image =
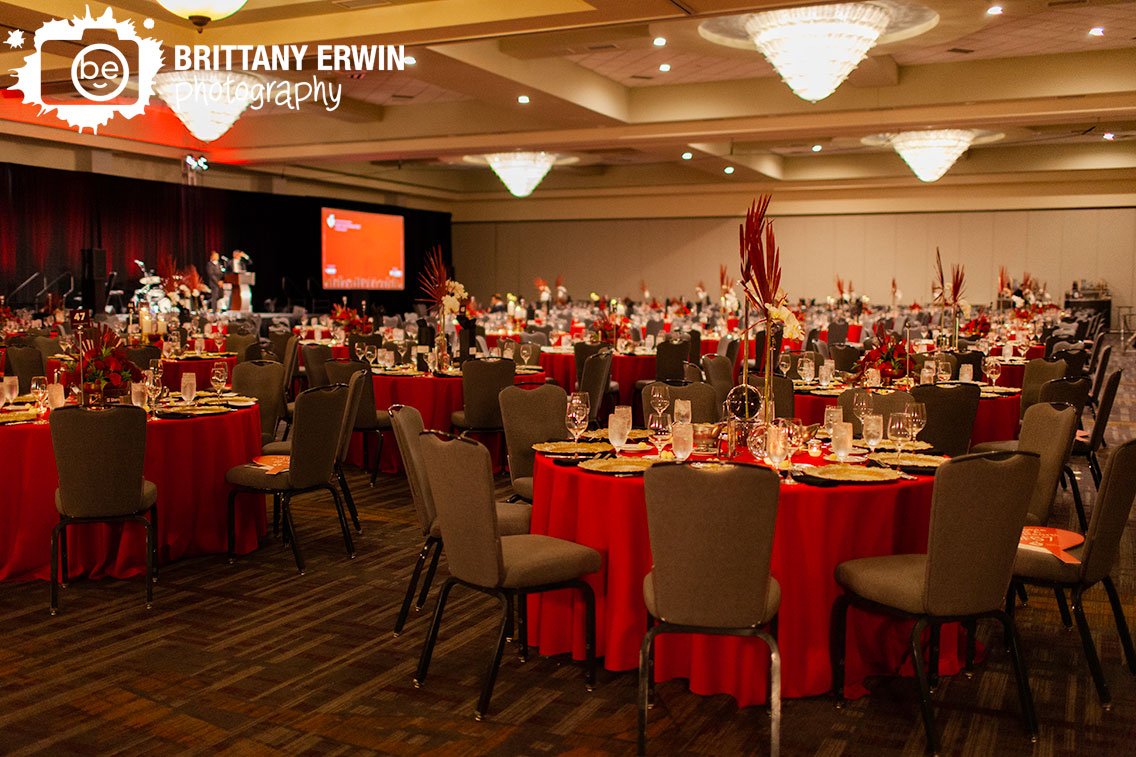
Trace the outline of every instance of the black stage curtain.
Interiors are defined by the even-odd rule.
[[[260,310],[266,300],[301,306],[339,301],[345,295],[353,306],[364,300],[389,312],[409,311],[419,296],[417,279],[426,254],[434,245],[441,245],[447,264],[452,260],[450,214],[341,200],[236,191],[11,164],[0,163],[0,294],[6,294],[35,271],[51,279],[68,270],[79,278],[82,248],[100,248],[106,250],[106,273],[117,272],[119,285],[130,294],[141,274],[135,259],[156,270],[164,258],[180,268],[193,264],[203,276],[210,249],[227,256],[235,249],[243,249],[251,256],[258,283],[253,289],[255,309]],[[320,213],[322,206],[402,215],[405,220],[406,290],[399,292],[324,291],[321,284]]]

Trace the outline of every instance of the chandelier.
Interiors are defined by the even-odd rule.
[[[204,71],[188,70],[159,73],[154,77],[154,88],[158,95],[170,108],[191,134],[202,142],[211,142],[225,134],[239,118],[263,84],[258,77],[243,72],[227,71]]]
[[[219,20],[232,15],[241,9],[248,0],[157,0],[158,4],[173,14],[190,21],[198,28],[199,34],[204,26],[211,21]]]
[[[889,25],[892,15],[888,8],[874,3],[858,2],[778,10],[754,14],[745,21],[745,28],[754,44],[798,97],[816,103],[831,95],[865,57]]]
[[[974,129],[939,129],[871,135],[862,139],[862,143],[873,146],[888,146],[893,148],[922,182],[935,182],[946,173],[963,153],[973,145],[993,142],[1003,138],[1004,134]]]
[[[478,155],[468,155],[461,158],[464,163],[487,164],[504,184],[511,194],[520,198],[527,197],[537,187],[553,166],[578,162],[578,157],[543,151],[518,151]]]

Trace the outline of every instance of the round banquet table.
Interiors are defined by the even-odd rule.
[[[462,380],[461,376],[445,377],[432,375],[406,376],[372,375],[377,411],[384,413],[393,405],[400,404],[416,408],[422,415],[425,428],[429,430],[451,431],[451,414],[464,407]],[[384,431],[381,457],[379,463],[380,471],[386,473],[399,473],[402,469],[401,458],[393,431]],[[495,473],[502,470],[504,434],[474,434],[470,436],[485,444],[491,453]],[[517,373],[514,383],[525,388],[545,385],[546,373]],[[348,461],[362,467],[364,462],[362,438],[362,432],[354,433]]]
[[[831,690],[829,643],[830,611],[839,591],[833,577],[836,564],[855,558],[926,551],[933,478],[921,477],[892,484],[819,488],[804,484],[782,485],[770,570],[781,586],[782,600],[778,617],[782,667],[782,695],[789,697],[817,696]],[[603,560],[600,571],[585,578],[596,594],[597,652],[608,670],[636,670],[646,622],[642,580],[652,566],[642,477],[612,477],[558,465],[544,456],[537,455],[531,533],[550,535],[583,544],[599,551]],[[768,658],[763,642],[752,638],[664,635],[656,641],[656,681],[685,678],[693,692],[706,695],[728,693],[742,706],[765,702],[767,694]],[[865,677],[909,670],[905,661],[911,622],[851,609],[848,619],[846,695],[863,696]],[[557,591],[529,597],[529,642],[546,655],[571,653],[576,660],[584,657],[584,608],[575,591]],[[958,629],[943,627],[940,667],[946,675],[960,670]]]
[[[979,405],[971,435],[971,445],[992,441],[1004,441],[1018,438],[1020,415],[1020,393],[990,398],[984,397],[980,399]],[[824,423],[824,407],[837,405],[837,396],[820,396],[808,393],[796,392],[794,396],[794,413],[804,424]]]
[[[158,555],[160,564],[201,554],[224,554],[227,550],[227,500],[230,489],[224,477],[230,467],[249,462],[261,452],[260,408],[254,407],[219,415],[180,420],[152,420],[148,422],[144,477],[156,485],[158,494]],[[50,578],[50,533],[59,519],[54,500],[58,477],[48,423],[0,426],[0,479],[3,493],[0,504],[0,580],[19,581]],[[145,534],[140,525],[94,524],[68,528],[69,566],[72,576],[125,578],[145,573]],[[266,512],[260,497],[261,506],[238,506],[236,524],[237,548],[242,554],[255,550],[266,529]]]
[[[162,359],[162,383],[173,392],[180,392],[182,376],[188,373],[193,373],[196,377],[196,386],[198,390],[209,388],[211,384],[212,365],[219,360],[226,363],[229,381],[231,381],[232,371],[238,359],[234,356],[216,358],[206,358]]]
[[[634,397],[635,383],[640,380],[654,380],[656,373],[655,354],[617,354],[613,355],[610,380],[617,382],[619,386],[619,404],[631,405]],[[541,352],[540,361],[543,370],[569,393],[575,391],[576,383],[575,357],[573,352],[550,351],[546,349]]]

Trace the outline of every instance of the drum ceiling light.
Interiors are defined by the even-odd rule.
[[[250,103],[251,93],[263,85],[261,80],[251,74],[235,71],[203,71],[189,70],[163,72],[155,76],[154,87],[157,94],[170,108],[191,134],[202,142],[211,142],[225,134],[239,118]]]
[[[973,145],[995,141],[1002,138],[1003,134],[971,129],[940,129],[936,130],[910,131],[866,137],[861,142],[875,146],[891,146],[908,165],[917,177],[924,182],[935,182],[949,170],[961,155]]]
[[[463,163],[488,164],[512,195],[521,198],[529,196],[540,183],[554,165],[563,165],[578,162],[579,157],[543,151],[517,151],[481,155],[463,156]]]
[[[204,26],[210,22],[229,17],[241,9],[248,0],[156,0],[159,5],[175,15],[188,20],[198,27],[199,34]]]

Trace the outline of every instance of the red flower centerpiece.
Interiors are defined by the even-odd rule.
[[[874,368],[879,370],[882,384],[888,385],[906,376],[910,347],[906,340],[899,339],[887,332],[883,332],[878,338],[878,344],[861,358],[857,367],[856,378],[857,383],[862,380],[868,369]]]
[[[115,398],[125,395],[129,390],[130,382],[141,380],[142,374],[138,367],[128,359],[126,349],[119,335],[104,324],[82,330],[77,341],[79,358],[71,375],[71,380],[81,386],[88,405],[98,398]]]
[[[991,324],[989,319],[985,313],[981,313],[970,320],[962,326],[961,333],[968,338],[983,338],[987,336],[991,329]]]
[[[600,300],[598,304],[600,315],[590,326],[591,331],[597,335],[600,342],[615,345],[618,339],[629,336],[629,330],[627,318],[616,313],[614,309],[608,307],[608,303],[604,300]]]
[[[346,334],[366,334],[372,331],[373,325],[370,319],[361,317],[355,309],[340,305],[333,305],[330,316],[335,328],[341,328]]]

